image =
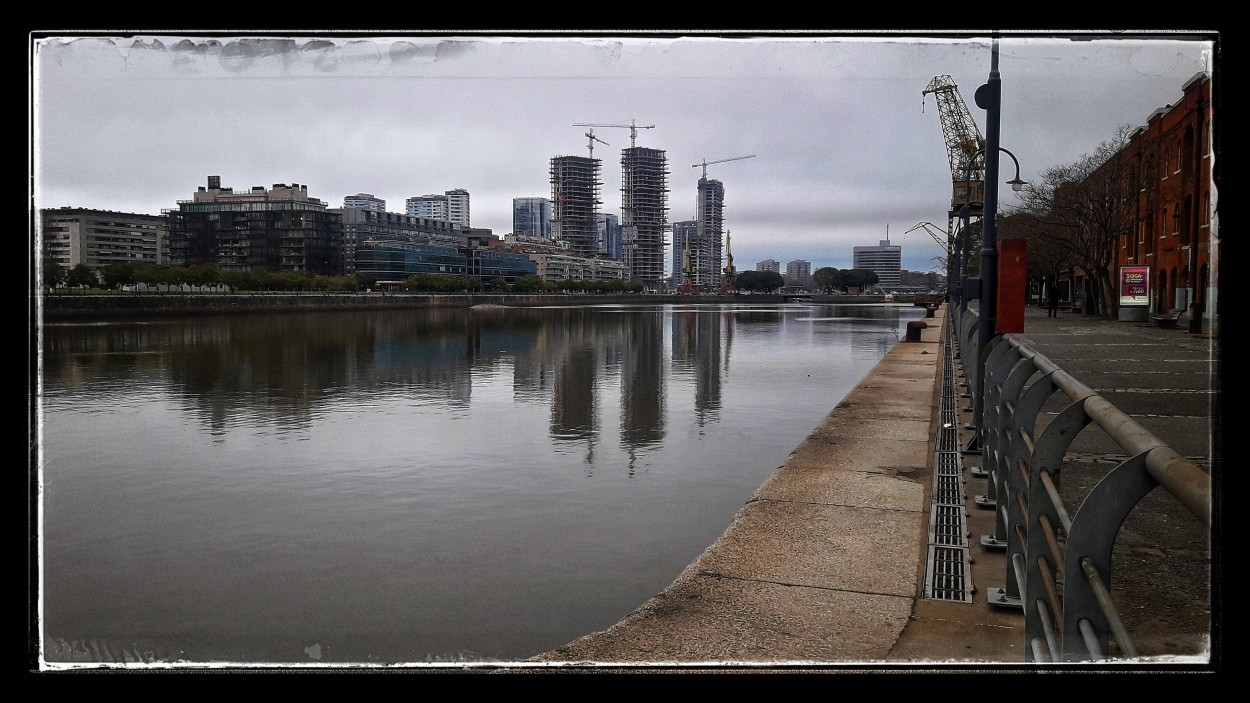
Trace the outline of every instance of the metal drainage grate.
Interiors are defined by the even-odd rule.
[[[971,603],[973,592],[970,575],[970,561],[967,549],[951,548],[931,545],[929,549],[929,564],[926,580],[926,592],[931,599]]]

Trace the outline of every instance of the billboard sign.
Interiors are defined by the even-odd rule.
[[[1149,268],[1145,266],[1122,266],[1120,270],[1120,306],[1149,306]]]

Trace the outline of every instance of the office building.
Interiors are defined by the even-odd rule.
[[[379,212],[386,212],[386,206],[385,200],[376,197],[368,193],[360,193],[344,197],[343,209],[353,208],[369,210]]]
[[[854,246],[853,251],[853,268],[870,270],[876,273],[878,277],[878,285],[884,287],[897,286],[901,284],[901,246],[891,245],[889,239],[880,240],[878,246]]]
[[[756,263],[755,271],[769,271],[777,273],[780,273],[780,262],[772,259],[767,259]]]
[[[673,236],[671,282],[674,287],[680,287],[686,280],[685,268],[686,264],[687,244],[692,241],[697,233],[697,222],[693,220],[684,220],[672,223]]]
[[[598,251],[598,214],[601,160],[591,157],[569,156],[556,156],[550,160],[550,178],[553,208],[552,231],[553,239],[567,242],[572,254],[591,259]]]
[[[82,263],[98,271],[112,264],[164,264],[163,248],[167,234],[167,220],[166,216],[66,207],[40,210],[39,248],[44,264],[53,263],[67,270]]]
[[[222,271],[308,272],[321,275],[341,275],[344,271],[341,212],[327,208],[325,202],[309,196],[307,185],[275,183],[270,190],[258,185],[246,192],[236,193],[229,187],[221,188],[219,176],[208,176],[208,187],[200,186],[191,200],[178,201],[178,208],[164,211],[169,218],[168,263],[176,267],[214,264]]]
[[[623,237],[623,257],[630,270],[632,279],[640,283],[648,290],[657,290],[663,287],[664,271],[664,231],[668,216],[667,199],[667,160],[665,151],[643,147],[632,147],[622,150],[622,186],[621,225]]]
[[[599,240],[599,253],[613,260],[621,260],[623,255],[622,244],[623,228],[617,215],[608,213],[598,215],[597,227]]]
[[[410,215],[357,208],[345,208],[340,211],[343,232],[342,243],[345,264],[344,274],[356,273],[356,252],[361,243],[371,240],[380,240],[449,246],[455,249],[467,246],[466,236],[460,225],[449,221],[425,218]]]
[[[552,204],[550,199],[541,197],[521,197],[513,199],[513,226],[512,233],[518,236],[548,240],[552,240]]]

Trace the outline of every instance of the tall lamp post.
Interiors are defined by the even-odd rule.
[[[979,439],[984,427],[983,406],[984,372],[983,360],[987,349],[996,333],[997,323],[997,287],[998,283],[996,214],[998,205],[997,185],[984,189],[982,228],[981,266],[978,289],[978,340],[974,362],[977,366],[977,388],[973,390],[973,415],[977,432],[966,451],[985,450]],[[985,184],[997,184],[999,176],[999,151],[1006,152],[1016,165],[1016,176],[1010,183],[1016,191],[1022,190],[1025,183],[1019,178],[1019,162],[1013,154],[999,145],[999,131],[1001,100],[1001,83],[998,70],[998,39],[992,39],[991,68],[987,82],[975,91],[975,104],[987,111],[986,126],[986,146],[977,153],[985,153]],[[970,191],[960,213],[966,231],[970,212]],[[968,161],[965,182],[970,180],[971,165],[975,159],[975,155]]]

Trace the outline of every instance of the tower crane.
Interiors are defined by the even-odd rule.
[[[607,142],[602,140],[595,136],[592,129],[585,134],[588,139],[589,158],[593,159],[593,154],[594,142],[597,141],[605,145],[609,145]]]
[[[616,128],[627,128],[631,130],[631,148],[636,146],[637,129],[650,129],[655,128],[655,125],[648,125],[642,126],[636,125],[636,120],[631,120],[631,124],[609,124],[587,123],[574,123],[574,126],[603,127]]]
[[[752,158],[756,155],[750,155],[740,156],[710,161],[705,159],[700,163],[691,166],[697,168],[702,166],[703,170],[702,178],[706,178],[707,174],[707,166],[713,164],[750,158]]]
[[[952,174],[953,186],[951,211],[956,211],[966,202],[972,203],[973,214],[980,214],[985,168],[985,141],[959,93],[957,86],[950,75],[940,75],[934,77],[922,92],[922,111],[924,95],[935,94]]]

